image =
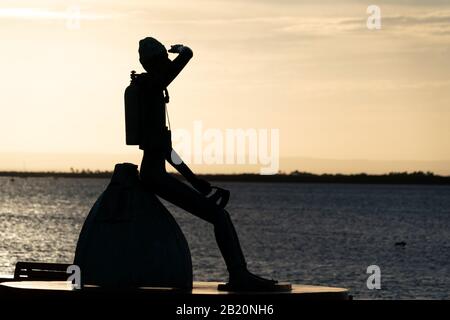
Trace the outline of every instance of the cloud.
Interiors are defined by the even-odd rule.
[[[315,14],[303,15],[302,11],[293,11],[289,13],[279,15],[275,14],[271,15],[261,12],[255,15],[249,14],[250,11],[223,14],[210,13],[199,15],[176,12],[169,14],[159,15],[152,11],[142,10],[132,10],[123,14],[128,18],[141,19],[150,24],[177,26],[186,26],[238,28],[260,28],[267,36],[271,34],[276,36],[281,35],[293,36],[300,35],[304,37],[345,35],[361,35],[362,33],[373,32],[368,30],[366,24],[369,16],[363,9],[358,16],[326,15],[322,16]],[[437,37],[450,35],[450,10],[444,10],[437,12],[420,12],[398,15],[385,15],[382,6],[381,17],[382,28],[379,32],[386,35],[433,36]]]
[[[392,31],[401,34],[406,34],[420,36],[424,35],[439,36],[446,36],[450,35],[450,11],[445,11],[441,12],[436,12],[420,15],[405,15],[389,16],[384,18],[384,22],[387,27],[392,29]]]
[[[392,34],[398,34],[414,36],[446,36],[450,35],[450,11],[435,12],[422,14],[408,15],[392,15],[388,16],[381,14],[382,28],[381,32],[386,32]],[[359,18],[342,18],[336,17],[324,18],[304,18],[298,23],[294,23],[283,27],[280,30],[286,33],[293,33],[309,35],[329,35],[357,33],[361,31],[368,31],[366,27],[367,16]]]
[[[199,25],[217,25],[224,24],[222,25],[233,24],[239,24],[266,23],[273,24],[286,22],[293,21],[294,17],[285,16],[279,17],[267,17],[264,16],[260,17],[253,17],[231,18],[225,18],[203,19],[155,19],[149,20],[149,23],[154,24],[176,24]]]
[[[82,11],[79,7],[75,6],[71,6],[64,10],[55,10],[43,8],[0,8],[0,18],[15,19],[30,19],[59,20],[66,20],[75,18],[81,20],[96,20],[112,18],[112,15],[99,14],[88,12]]]

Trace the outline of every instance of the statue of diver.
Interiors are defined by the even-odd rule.
[[[178,44],[173,46],[167,51],[163,44],[151,37],[147,37],[139,42],[139,52],[140,62],[147,73],[137,74],[132,71],[132,84],[138,90],[133,94],[126,93],[125,98],[140,105],[137,115],[140,122],[139,139],[130,143],[127,130],[127,144],[138,144],[143,151],[143,157],[140,170],[140,178],[145,186],[157,195],[166,200],[213,225],[216,240],[229,272],[229,281],[225,287],[229,290],[237,291],[258,290],[268,291],[275,290],[279,286],[277,281],[265,279],[255,275],[248,271],[246,261],[240,245],[238,237],[229,214],[224,208],[228,199],[228,191],[217,187],[212,187],[210,183],[197,177],[178,157],[172,149],[170,129],[166,125],[166,105],[169,101],[167,88],[193,56],[192,50],[186,46]],[[191,185],[184,183],[166,172],[165,164],[166,160],[182,174]],[[170,61],[168,52],[179,55],[174,59]]]

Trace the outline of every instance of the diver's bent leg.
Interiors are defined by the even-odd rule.
[[[239,291],[256,290],[269,291],[274,290],[277,281],[265,279],[255,275],[248,271],[246,261],[239,240],[238,236],[228,212],[182,182],[167,174],[166,182],[163,183],[166,187],[159,190],[157,194],[176,205],[197,216],[213,224],[214,228],[215,239],[227,267],[229,274],[229,286],[231,290]]]
[[[157,176],[153,176],[151,180],[147,180],[147,185],[159,196],[177,206],[206,221],[213,224],[215,237],[218,246],[229,272],[232,273],[246,268],[246,261],[240,245],[238,237],[228,212],[217,205],[213,202],[184,183],[168,174],[162,174]]]
[[[229,274],[229,285],[232,290],[272,290],[277,281],[264,279],[253,274],[248,271],[244,255],[235,229],[231,219],[229,213],[184,183],[168,174],[164,174],[151,180],[151,188],[157,195],[200,218],[213,224],[215,237],[218,246],[227,267]]]

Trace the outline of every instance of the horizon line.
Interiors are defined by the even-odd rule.
[[[299,175],[322,176],[343,176],[347,177],[356,176],[367,176],[369,177],[397,175],[422,175],[447,178],[450,178],[450,175],[437,174],[432,171],[415,170],[413,171],[392,171],[381,173],[369,173],[365,172],[345,173],[331,173],[327,172],[321,173],[315,173],[307,171],[300,171],[298,170],[286,171],[281,170],[274,174],[264,174],[253,172],[244,172],[226,173],[222,172],[210,173],[197,173],[198,176],[246,176],[244,175],[253,176],[292,176]],[[18,170],[0,170],[0,176],[8,176],[9,174],[16,175],[28,175],[26,174],[35,175],[72,175],[90,175],[92,176],[104,174],[112,174],[115,170],[98,170],[100,169],[93,170],[86,168],[84,169],[75,169],[71,171],[65,171],[49,170],[45,171],[39,170],[28,170],[24,171]],[[176,171],[168,170],[169,173],[180,174]]]

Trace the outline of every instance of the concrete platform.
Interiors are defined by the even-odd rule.
[[[72,283],[65,281],[8,281],[0,283],[0,296],[42,298],[40,297],[95,298],[122,296],[149,299],[149,301],[182,302],[225,303],[239,302],[240,304],[256,302],[261,303],[274,303],[278,302],[289,303],[294,303],[301,300],[349,300],[348,290],[343,288],[293,284],[291,292],[231,292],[219,291],[217,288],[220,282],[194,282],[193,290],[183,290],[171,288],[145,287],[133,289],[122,290],[101,288],[96,286],[86,286],[79,290],[74,289]]]

